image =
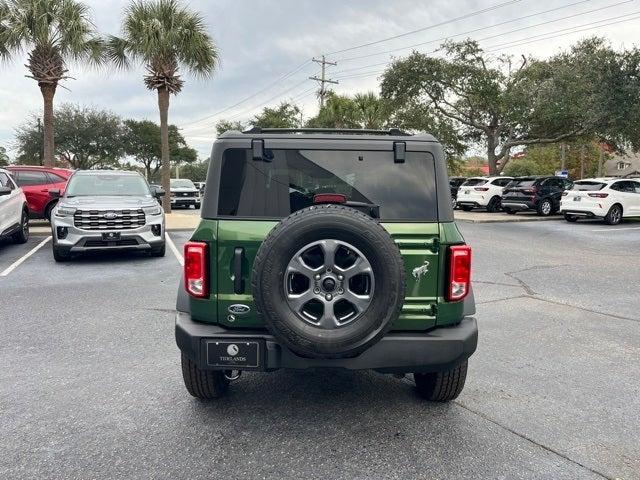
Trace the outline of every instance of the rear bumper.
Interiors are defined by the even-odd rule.
[[[516,210],[532,210],[537,208],[537,204],[533,201],[511,200],[507,199],[503,197],[502,203],[502,207],[511,209]]]
[[[471,356],[476,349],[478,332],[475,317],[465,317],[461,323],[455,326],[443,328],[437,328],[427,332],[407,332],[389,333],[378,342],[359,355],[352,358],[324,359],[300,357],[278,343],[276,339],[266,331],[229,330],[217,325],[194,322],[189,313],[178,311],[176,315],[176,342],[181,351],[202,369],[217,369],[208,364],[206,351],[208,342],[217,340],[250,341],[257,341],[264,346],[260,365],[257,370],[271,371],[281,368],[303,369],[312,368],[344,368],[353,370],[372,369],[389,373],[424,372],[447,370]]]
[[[597,214],[592,211],[588,210],[580,210],[574,209],[568,208],[570,209],[563,209],[560,213],[577,217],[588,218],[604,218],[604,213]]]

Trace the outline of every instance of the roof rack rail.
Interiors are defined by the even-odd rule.
[[[333,133],[342,134],[365,135],[378,135],[401,136],[410,136],[412,135],[397,128],[391,128],[387,130],[369,129],[356,129],[322,128],[268,128],[255,127],[241,133],[246,134],[282,133]]]

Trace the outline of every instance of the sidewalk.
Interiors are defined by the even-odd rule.
[[[475,223],[487,223],[510,222],[521,222],[542,221],[561,220],[564,218],[560,215],[552,215],[548,217],[539,216],[534,212],[523,212],[510,215],[503,212],[495,213],[488,213],[484,211],[475,211],[467,212],[460,210],[454,210],[454,217],[456,221]]]
[[[192,230],[196,228],[200,220],[200,215],[191,215],[179,213],[172,213],[170,214],[166,214],[165,218],[166,224],[166,230]],[[48,220],[30,220],[30,234],[50,234],[51,230]]]

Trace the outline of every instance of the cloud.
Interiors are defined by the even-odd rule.
[[[193,122],[225,108],[258,91],[312,57],[429,26],[497,4],[490,0],[463,1],[371,0],[261,0],[222,0],[218,1],[190,0],[189,6],[203,14],[221,53],[221,68],[208,82],[185,77],[187,82],[182,93],[171,99],[170,121],[184,128],[183,133],[203,158],[208,156],[215,133],[214,124],[221,118],[248,119],[261,109],[261,104],[276,104],[283,99],[297,98],[306,116],[313,115],[318,107],[313,90],[315,83],[306,78],[318,72],[318,65],[311,63],[256,97],[218,116],[197,123]],[[370,76],[343,78],[334,89],[341,93],[351,94],[364,90],[377,90],[379,73],[385,66],[366,66],[389,61],[391,55],[386,53],[358,60],[339,60],[343,58],[369,54],[436,39],[572,3],[576,0],[552,0],[545,3],[523,0],[496,10],[379,44],[334,55],[339,66],[327,69],[328,76],[345,77],[350,73],[339,71],[353,69],[350,74],[373,72]],[[70,90],[58,89],[55,103],[72,102],[108,109],[126,118],[158,120],[156,94],[147,90],[142,82],[143,68],[122,72],[107,68],[97,71],[72,66],[70,74],[78,79],[63,84]],[[14,129],[32,113],[40,113],[42,101],[36,82],[25,77],[24,58],[16,58],[10,63],[0,64],[3,80],[0,96],[0,145],[12,150]],[[637,38],[637,21],[504,49],[506,53],[517,55],[522,53],[546,57],[592,33],[608,37],[614,46],[631,46]],[[610,9],[494,38],[481,43],[486,47],[633,11],[634,3],[630,2]],[[100,31],[106,34],[118,34],[126,0],[99,1],[90,0],[94,22]],[[616,3],[622,0],[596,0],[474,34],[478,38]],[[393,53],[398,57],[409,53],[410,48]],[[419,48],[429,52],[438,42]]]

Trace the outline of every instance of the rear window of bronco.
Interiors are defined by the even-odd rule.
[[[260,218],[279,219],[313,204],[314,195],[328,193],[345,195],[347,201],[364,203],[379,206],[380,220],[387,221],[436,222],[438,217],[436,187],[433,156],[427,152],[407,152],[404,163],[394,163],[393,151],[284,150],[265,149],[262,160],[254,160],[251,149],[227,149],[223,154],[218,204],[218,215],[222,217]]]

